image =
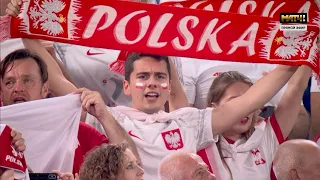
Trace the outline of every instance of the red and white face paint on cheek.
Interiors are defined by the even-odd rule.
[[[163,89],[168,89],[168,84],[166,83],[161,83],[162,90]]]
[[[139,89],[143,89],[144,85],[144,83],[138,82],[136,84],[136,88]]]

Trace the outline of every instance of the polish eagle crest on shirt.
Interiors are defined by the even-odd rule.
[[[169,150],[175,150],[183,148],[184,144],[183,143],[181,134],[179,129],[176,129],[172,130],[164,132],[161,133],[166,147]]]

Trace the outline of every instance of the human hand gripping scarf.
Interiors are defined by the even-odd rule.
[[[319,53],[316,43],[316,39],[319,33],[320,12],[314,1],[296,0],[280,0],[270,1],[262,0],[258,2],[245,0],[233,1],[212,0],[202,1],[189,0],[171,4],[156,5],[125,1],[110,1],[98,0],[94,1],[66,0],[29,0],[24,3],[19,18],[2,17],[0,22],[1,26],[1,41],[11,38],[32,38],[102,48],[115,49],[153,54],[197,58],[202,59],[228,61],[296,65],[308,65],[317,73],[319,73]],[[279,12],[301,12],[308,13],[307,31],[280,31]],[[123,74],[124,58],[120,58],[109,68]],[[223,12],[213,11],[218,9]]]

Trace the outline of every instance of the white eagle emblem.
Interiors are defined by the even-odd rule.
[[[164,132],[161,133],[165,144],[167,149],[170,150],[175,150],[183,148],[184,146],[181,134],[179,129],[176,129],[172,130]]]
[[[175,149],[181,146],[180,142],[180,138],[181,139],[179,134],[177,132],[173,133],[171,132],[168,134],[166,134],[165,139],[167,143],[168,143],[171,148]]]
[[[305,31],[284,31],[283,34],[285,36],[275,38],[276,43],[281,44],[282,42],[282,45],[276,49],[275,54],[275,55],[284,59],[289,59],[296,56],[300,53],[301,57],[305,57],[307,55],[306,52],[307,51],[311,48],[313,42],[312,37],[315,34],[312,30],[308,35],[307,33],[309,32]]]
[[[60,13],[57,17],[57,13],[61,12],[66,6],[65,2],[64,2],[60,0],[44,0],[40,6],[39,1],[40,0],[34,0],[35,6],[31,8],[29,13],[30,17],[33,21],[33,27],[37,29],[39,28],[39,24],[40,24],[41,29],[51,35],[55,36],[63,33],[64,31],[62,25],[61,27],[61,23],[66,23],[66,18],[61,14]]]

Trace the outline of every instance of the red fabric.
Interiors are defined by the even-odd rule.
[[[11,169],[14,170],[15,174],[15,178],[24,178],[27,167],[24,155],[24,153],[17,151],[13,145],[12,144],[12,140],[11,133],[12,129],[8,126],[4,124],[0,124],[0,143],[1,141],[0,150],[0,167],[7,169]]]
[[[210,164],[208,156],[206,152],[206,149],[203,149],[199,151],[198,150],[197,155],[199,155],[201,157],[204,162],[208,165],[209,169],[210,172],[214,174],[214,173]]]
[[[275,116],[275,114],[273,114],[270,118],[270,122],[273,129],[276,135],[279,145],[283,143],[284,141],[285,143],[285,139],[282,132],[277,120]]]
[[[91,150],[95,147],[100,145],[104,143],[108,143],[108,141],[105,135],[102,134],[92,127],[88,125],[83,122],[80,122],[78,136],[79,143],[78,147],[75,151],[75,156],[74,160],[73,173],[79,173],[80,168],[84,160],[85,155]]]
[[[274,172],[273,167],[273,163],[272,163],[270,172],[270,176],[271,180],[277,180],[277,179]]]
[[[226,137],[224,137],[229,144],[234,144],[235,142],[235,141]]]
[[[319,24],[310,22],[305,33],[298,34],[285,31],[280,31],[278,22],[266,17],[215,12],[156,5],[125,1],[107,1],[103,0],[89,1],[82,1],[78,0],[64,1],[65,5],[59,1],[31,0],[24,3],[21,18],[12,19],[10,33],[12,38],[20,37],[41,39],[95,47],[124,50],[124,51],[205,59],[228,61],[298,65],[304,64],[313,68],[315,72],[319,73],[319,54],[314,42],[319,32]],[[289,4],[284,10],[291,12],[297,11],[296,3],[300,4],[306,0],[298,0],[293,3],[283,0]],[[310,11],[319,11],[312,1]],[[54,11],[38,6],[43,3],[42,7],[55,7]],[[48,20],[41,20],[40,17],[56,17]],[[313,17],[314,13],[309,13],[313,21],[317,17]],[[113,68],[117,70],[124,69],[121,67]],[[124,63],[118,63],[120,67]],[[2,39],[5,34],[1,33]],[[4,19],[2,24],[6,23]]]
[[[129,54],[129,52],[127,51],[121,51],[119,55],[117,60],[113,62],[109,65],[109,69],[114,72],[116,72],[121,75],[122,75],[126,74],[124,72],[124,67],[125,61],[127,58]]]

